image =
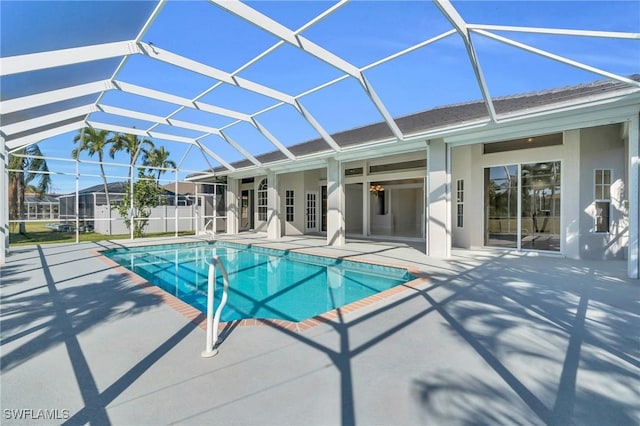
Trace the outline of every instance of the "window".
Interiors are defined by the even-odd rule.
[[[464,220],[464,210],[463,206],[464,200],[464,180],[460,179],[461,180],[457,180],[457,195],[456,199],[457,207],[457,227],[462,228]]]
[[[610,198],[611,174],[611,170],[607,169],[600,170],[595,170],[595,200],[609,200]]]
[[[609,216],[610,206],[610,201],[595,201],[595,208],[596,212],[595,217],[595,232],[609,233],[609,224],[610,220]]]
[[[292,190],[286,190],[285,193],[285,208],[286,222],[293,222],[294,220],[294,191]]]
[[[345,169],[345,176],[362,176],[363,174],[363,167],[357,167],[355,168],[349,168]]]
[[[403,170],[420,169],[426,168],[426,159],[420,159],[418,160],[414,160],[396,163],[373,165],[369,166],[369,172],[370,174]]]
[[[258,188],[257,195],[258,220],[263,221],[267,221],[267,179],[263,179],[260,183]]]
[[[610,207],[611,173],[611,169],[596,169],[595,174],[595,232],[601,232],[608,233],[610,229]]]

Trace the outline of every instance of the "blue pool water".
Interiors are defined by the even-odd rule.
[[[213,255],[217,255],[227,270],[229,278],[229,299],[222,313],[221,321],[252,318],[300,321],[342,306],[414,279],[406,270],[343,260],[248,246],[225,242],[210,243],[195,243],[133,248],[123,248],[105,251],[103,254],[203,312],[206,312],[208,263]],[[221,275],[218,270],[216,276],[215,306],[219,304],[223,283]]]

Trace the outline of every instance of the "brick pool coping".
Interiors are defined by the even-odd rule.
[[[245,326],[269,326],[296,332],[302,332],[316,326],[334,321],[341,316],[346,315],[411,289],[418,289],[428,282],[422,271],[410,266],[381,262],[370,259],[353,258],[352,256],[339,256],[324,253],[320,255],[309,248],[291,249],[284,249],[268,244],[255,244],[238,243],[248,247],[256,246],[278,250],[307,254],[315,256],[339,259],[347,257],[349,261],[405,269],[410,274],[418,278],[340,307],[298,322],[276,319],[248,319],[236,320],[219,324],[219,333],[228,327]],[[206,314],[195,308],[128,269],[102,254],[105,249],[88,251],[112,268],[118,273],[125,276],[134,284],[142,288],[147,292],[159,298],[163,302],[200,328],[206,331]],[[366,256],[365,253],[353,256]]]

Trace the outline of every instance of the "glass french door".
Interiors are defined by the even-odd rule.
[[[305,224],[306,231],[317,231],[317,192],[306,192],[306,219],[305,217],[306,226]]]
[[[560,212],[561,200],[560,161],[550,162],[532,163],[491,167],[485,169],[485,245],[490,246],[531,250],[560,251]]]
[[[328,206],[327,197],[328,199],[327,186],[325,185],[321,187],[321,231],[326,232],[327,230],[327,216]]]
[[[240,230],[243,231],[249,230],[254,228],[254,217],[253,200],[254,190],[242,190],[241,193],[240,225]]]

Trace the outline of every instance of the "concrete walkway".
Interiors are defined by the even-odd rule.
[[[93,251],[105,245],[93,243],[37,246],[13,249],[1,274],[1,424],[113,424],[118,425],[201,424],[281,425],[376,424],[410,425],[527,424],[640,425],[640,282],[625,278],[626,263],[573,261],[557,257],[525,256],[493,251],[456,251],[450,260],[433,260],[409,245],[356,240],[337,250],[324,247],[322,238],[285,238],[277,246],[418,267],[430,278],[425,284],[298,334],[273,326],[226,328],[218,357],[201,359],[205,332],[125,274],[106,264]],[[249,235],[243,240],[273,246],[259,236]]]

